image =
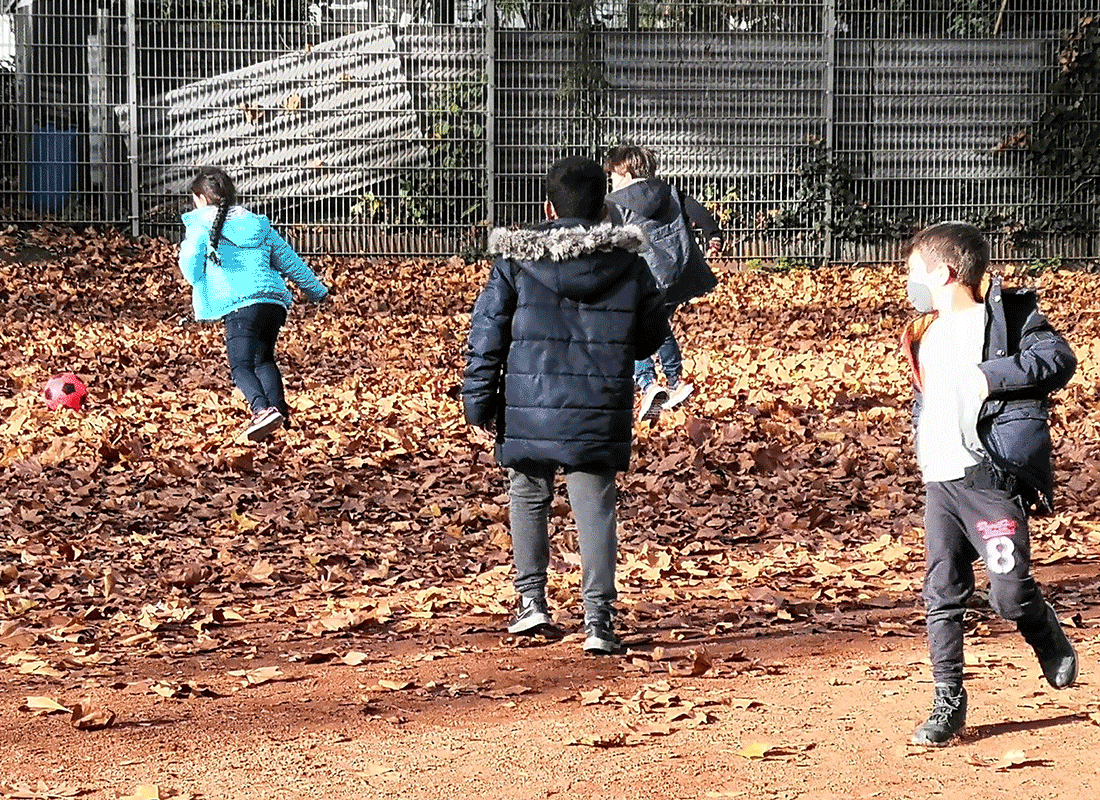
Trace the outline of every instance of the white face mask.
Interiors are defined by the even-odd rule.
[[[927,285],[909,276],[907,283],[907,292],[908,298],[913,307],[920,313],[929,313],[934,309],[931,291]]]
[[[919,252],[915,252],[910,255],[908,263],[907,296],[913,307],[921,314],[925,314],[934,310],[932,287],[929,283],[933,276],[929,270],[927,264]]]

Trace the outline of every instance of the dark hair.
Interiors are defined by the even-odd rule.
[[[605,159],[605,171],[610,172],[621,171],[625,168],[634,178],[651,178],[656,177],[657,167],[656,155],[649,148],[632,145],[619,145],[613,147],[609,150]]]
[[[205,198],[208,204],[219,208],[211,234],[209,250],[216,258],[217,247],[228,212],[231,206],[235,204],[237,199],[235,186],[227,174],[222,169],[214,167],[203,167],[189,185],[190,193]]]
[[[599,164],[588,158],[575,156],[562,159],[552,165],[543,181],[544,192],[560,218],[578,218],[596,222],[602,217],[607,187],[606,174]]]
[[[941,222],[925,228],[910,239],[903,248],[902,257],[907,260],[915,252],[919,252],[929,267],[947,266],[955,279],[961,284],[970,288],[975,299],[980,299],[980,287],[989,263],[991,246],[976,226],[961,222]]]

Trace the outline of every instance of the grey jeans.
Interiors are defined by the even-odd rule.
[[[926,485],[925,533],[926,571],[923,595],[927,613],[927,630],[934,678],[937,683],[961,684],[963,679],[963,622],[965,607],[975,588],[974,559],[982,558],[989,580],[989,603],[1000,616],[1016,623],[1018,629],[1030,643],[1044,633],[1047,623],[1046,608],[1041,591],[1030,573],[1030,546],[1026,512],[1006,492],[987,488],[971,488],[964,479],[946,482],[931,482]]]
[[[590,472],[567,469],[565,476],[571,508],[577,524],[582,570],[582,595],[586,617],[603,614],[616,599],[615,576],[617,554],[616,503],[616,472]],[[550,553],[548,527],[549,511],[553,496],[556,467],[547,466],[525,471],[509,468],[511,534],[516,571],[515,588],[521,596],[545,593]]]

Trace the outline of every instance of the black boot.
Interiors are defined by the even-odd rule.
[[[938,747],[944,745],[962,730],[965,724],[967,709],[967,693],[963,687],[944,683],[936,683],[934,691],[933,707],[929,719],[916,730],[912,738],[913,744]]]
[[[1063,630],[1056,613],[1051,605],[1047,602],[1044,622],[1038,630],[1032,632],[1022,631],[1025,639],[1035,652],[1046,680],[1054,689],[1064,689],[1073,685],[1078,675],[1078,660],[1075,650]]]

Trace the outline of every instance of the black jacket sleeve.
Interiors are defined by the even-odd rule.
[[[472,425],[484,426],[494,422],[500,409],[501,382],[511,341],[512,319],[516,309],[517,294],[506,259],[498,258],[494,265],[487,283],[474,305],[468,342],[466,367],[462,391],[465,420]]]
[[[682,203],[686,214],[693,226],[699,228],[704,235],[706,241],[716,238],[721,238],[720,227],[712,215],[691,195],[682,194]]]
[[[1073,376],[1078,362],[1067,341],[1055,331],[1043,314],[1036,309],[1032,309],[1025,319],[1021,333],[1018,352],[1002,357],[995,357],[979,365],[988,380],[990,399],[1012,395],[1035,396],[1046,396],[1065,386]]]

